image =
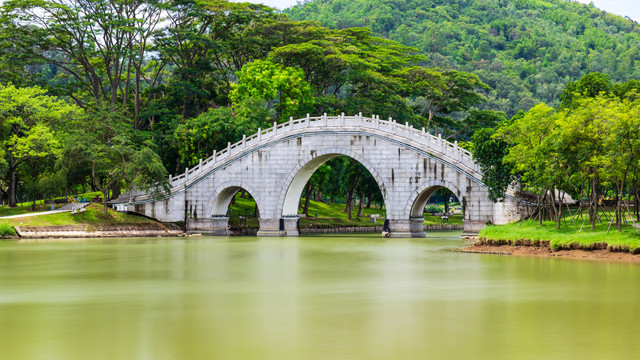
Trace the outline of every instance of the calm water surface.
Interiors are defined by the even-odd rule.
[[[90,240],[61,243],[0,243],[0,359],[154,359],[483,359],[640,359],[640,265],[539,258],[529,258],[453,253],[444,250],[464,245],[456,233],[431,233],[428,239],[382,239],[378,235],[287,238],[187,238]]]

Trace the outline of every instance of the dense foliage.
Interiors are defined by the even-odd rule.
[[[24,98],[49,104],[5,121],[2,146],[6,163],[0,163],[8,203],[14,205],[18,197],[33,199],[73,193],[88,186],[103,193],[105,199],[117,196],[123,188],[164,189],[168,172],[179,173],[244,135],[306,113],[349,114],[379,114],[467,139],[478,125],[490,125],[474,106],[483,102],[489,87],[471,73],[420,67],[425,59],[415,49],[375,35],[367,28],[329,29],[316,22],[293,21],[273,9],[260,5],[213,0],[179,0],[158,2],[151,0],[9,0],[2,4],[0,22],[0,83],[10,91],[25,93]],[[308,196],[345,201],[348,212],[355,200],[381,203],[378,186],[363,167],[350,159],[337,159],[319,170],[326,176],[315,176],[304,191]],[[0,107],[12,107],[13,98],[0,99]],[[59,103],[69,108],[66,114],[54,109]],[[55,114],[61,121],[49,120]],[[44,146],[49,152],[37,152]]]
[[[303,2],[285,11],[293,20],[316,20],[332,28],[341,29],[357,26],[369,28],[376,34],[416,48],[429,58],[428,67],[450,68],[474,73],[493,89],[484,105],[487,109],[503,111],[511,117],[521,110],[527,110],[542,101],[553,106],[560,103],[562,90],[570,81],[575,81],[587,73],[598,72],[609,75],[614,83],[640,78],[640,26],[634,21],[604,12],[592,6],[565,0],[317,0]]]
[[[612,224],[616,224],[619,232],[624,222],[633,222],[631,208],[635,209],[635,219],[638,220],[640,169],[640,101],[638,97],[639,83],[635,80],[622,84],[612,84],[606,75],[594,73],[582,77],[579,81],[568,84],[563,93],[564,105],[554,108],[542,103],[502,124],[496,130],[490,129],[477,132],[474,137],[477,159],[485,170],[486,181],[493,182],[495,192],[503,192],[516,176],[525,188],[538,194],[538,220],[541,225],[544,212],[557,221],[557,228],[561,226],[566,193],[581,203],[581,208],[587,211],[592,230],[599,223],[607,220]],[[607,200],[613,200],[615,216],[608,220],[603,208]],[[492,149],[493,156],[486,156],[487,148]]]

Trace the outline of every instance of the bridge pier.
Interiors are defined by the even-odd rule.
[[[464,227],[463,232],[461,236],[464,237],[473,236],[477,236],[481,229],[485,227],[486,225],[486,221],[481,221],[465,219],[463,221]]]
[[[424,218],[412,218],[408,220],[394,220],[390,219],[389,224],[389,237],[394,238],[423,238],[427,236],[424,230],[423,224]]]
[[[257,237],[276,237],[285,236],[286,234],[285,229],[284,231],[284,226],[281,226],[281,219],[267,219],[259,218],[260,227],[257,233]]]
[[[187,232],[192,233],[202,233],[207,235],[220,236],[224,236],[229,235],[228,230],[227,231],[228,225],[229,217],[215,217],[208,219],[198,219],[188,218],[186,222],[186,226]]]
[[[299,218],[297,217],[287,217],[283,219],[285,235],[286,236],[299,236]]]

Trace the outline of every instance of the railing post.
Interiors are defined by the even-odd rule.
[[[422,127],[422,133],[425,133],[425,127]]]
[[[379,129],[380,125],[380,121],[379,117],[375,119],[375,128],[378,129]]]
[[[199,160],[199,164],[198,166],[200,172],[202,170],[202,166],[203,160],[201,157]]]
[[[229,157],[231,152],[231,144],[232,143],[228,142],[227,149],[227,157]]]
[[[277,135],[277,122],[273,122],[273,131],[274,135]]]
[[[242,143],[243,148],[246,147],[246,134],[243,134]]]
[[[345,125],[345,115],[343,111],[341,114],[341,126],[344,127]]]
[[[258,128],[257,137],[257,141],[260,142],[261,140],[261,130],[262,132],[261,128]]]
[[[293,125],[293,118],[291,115],[289,122],[289,126],[292,127]]]
[[[189,172],[189,168],[187,167],[185,171],[185,185],[188,180]]]
[[[212,158],[212,162],[215,163],[216,161],[217,156],[217,152],[215,149],[213,152]]]
[[[169,174],[169,183],[171,183],[173,179],[173,178],[172,174]]]

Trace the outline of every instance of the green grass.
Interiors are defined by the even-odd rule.
[[[0,217],[10,216],[17,215],[25,214],[33,212],[40,212],[47,211],[51,210],[51,204],[45,204],[43,200],[37,200],[36,202],[35,209],[32,209],[32,202],[26,202],[18,203],[17,206],[12,208],[7,205],[0,206]],[[90,192],[86,193],[77,195],[78,198],[85,198],[89,201],[97,196],[102,199],[102,192]],[[66,204],[54,204],[54,209],[58,209]],[[62,199],[62,197],[58,197],[60,198],[55,199]]]
[[[156,221],[140,216],[120,213],[108,208],[108,214],[105,216],[103,212],[103,206],[98,204],[92,204],[86,207],[87,211],[77,213],[73,215],[69,212],[37,216],[22,217],[7,219],[0,219],[0,225],[15,226],[38,226],[61,225],[86,225],[90,226],[120,224],[131,224],[152,223]]]
[[[364,217],[360,218],[356,217],[358,210],[356,206],[352,214],[353,219],[349,220],[344,210],[345,205],[341,204],[317,202],[312,200],[310,204],[307,218],[300,218],[300,224],[301,228],[310,227],[320,227],[318,228],[349,226],[372,226],[377,225],[381,226],[384,222],[383,214],[385,213],[386,209],[369,208],[365,207],[363,210]],[[241,198],[239,193],[236,196],[236,205],[230,205],[229,222],[232,227],[238,228],[242,227],[253,228],[259,228],[259,220],[254,217],[255,201],[251,198]],[[454,215],[449,217],[448,222],[443,222],[440,215],[432,215],[426,214],[424,223],[428,225],[441,224],[462,225],[463,215]],[[372,214],[378,214],[379,216],[375,224],[369,221]],[[240,216],[246,218],[241,221]],[[303,210],[299,210],[300,215]]]
[[[503,240],[509,243],[513,243],[518,240],[549,241],[549,245],[553,250],[568,249],[590,249],[607,248],[611,250],[640,252],[640,236],[631,225],[623,225],[620,233],[613,224],[607,236],[608,221],[597,225],[592,231],[587,221],[582,231],[579,230],[582,220],[577,223],[577,230],[567,218],[568,227],[563,223],[561,229],[556,229],[556,223],[551,221],[545,221],[541,227],[537,221],[529,220],[524,222],[521,227],[519,222],[503,225],[489,225],[480,231],[479,237],[492,240]]]

